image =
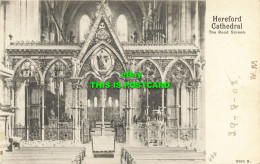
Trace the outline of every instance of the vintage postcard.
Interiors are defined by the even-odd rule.
[[[260,0],[95,0],[0,0],[0,164],[204,164],[260,164],[260,13]]]

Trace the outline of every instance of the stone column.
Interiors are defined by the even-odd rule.
[[[125,113],[126,117],[125,115],[126,123],[127,128],[129,125],[129,110],[128,109],[130,108],[126,107],[125,108]]]
[[[127,129],[128,133],[128,142],[130,146],[132,143],[133,131],[132,127],[133,113],[133,108],[134,110],[133,103],[133,89],[129,87],[128,89],[129,91],[128,90],[129,97],[128,95],[129,100],[128,103],[129,101],[128,116],[128,125]]]
[[[174,125],[174,114],[175,104],[175,100],[174,87],[172,83],[172,86],[169,88],[167,88],[167,124],[168,126],[173,125]]]
[[[187,42],[191,42],[191,37],[192,39],[191,35],[192,37],[191,30],[191,3],[190,1],[186,1],[186,10],[185,8],[186,12],[186,23],[185,21],[186,25],[186,33],[185,31],[186,36],[186,40]]]
[[[205,125],[205,120],[204,109],[202,105],[204,102],[200,101],[203,100],[204,96],[203,90],[204,86],[203,86],[204,84],[200,82],[198,85],[197,90],[197,108],[196,112],[197,118],[196,117],[197,122],[196,127],[197,127],[196,142],[197,140],[196,146],[197,150],[202,150],[204,149],[205,133],[205,129],[204,131]]]
[[[126,102],[124,112],[125,110],[125,116],[126,126],[129,126],[129,110],[128,112],[129,104],[129,92],[128,94],[129,90],[127,88],[126,90]]]
[[[25,79],[25,86],[26,94],[25,92],[26,98],[26,140],[29,140],[29,94],[28,89],[29,85],[29,81],[26,81]]]
[[[192,87],[190,86],[188,87],[186,88],[188,88],[189,96],[189,108],[188,106],[189,114],[189,127],[191,128],[193,126],[192,121]]]
[[[179,95],[180,91],[180,82],[176,82],[175,85],[176,83],[176,115],[177,129],[177,134],[178,132],[177,137],[178,137],[177,140],[179,146],[180,132],[180,116],[179,118],[180,112],[180,102],[179,104],[180,99]]]
[[[0,38],[1,42],[0,47],[0,62],[2,63],[4,60],[4,51],[5,47],[6,35],[6,20],[5,16],[6,12],[5,14],[6,10],[6,5],[5,1],[4,3],[0,1],[0,23],[1,21],[0,28]]]
[[[86,87],[82,87],[82,89],[80,91],[80,101],[82,104],[83,109],[84,107],[84,117],[82,118],[85,118],[87,122],[87,116],[88,112],[87,114],[88,107],[88,103],[87,88]]]
[[[17,107],[17,91],[18,93],[17,89],[18,91],[17,86],[14,85],[13,92],[13,103],[14,107],[18,108]],[[18,116],[18,110],[20,109],[16,109],[15,111],[15,115],[14,119],[15,125],[17,124]]]
[[[192,128],[194,128],[195,124],[194,120],[195,121],[194,115],[195,117],[194,112],[195,98],[195,93],[194,95],[195,87],[193,83],[192,85],[192,109],[191,107],[192,111]]]
[[[197,108],[197,103],[198,99],[197,101],[197,96],[198,82],[195,82],[193,86],[193,103],[194,101],[193,106],[193,126],[195,130],[194,131],[194,136],[196,140],[197,136],[197,132],[196,134],[197,124],[197,112],[198,106]]]
[[[171,43],[173,40],[173,28],[172,23],[173,25],[172,21],[173,23],[173,15],[172,10],[173,12],[172,7],[172,1],[168,1],[167,4],[168,2],[167,11],[168,11],[167,14],[167,31],[168,31],[167,35],[168,43]]]
[[[34,23],[34,40],[39,41],[40,41],[41,37],[41,2],[40,0],[36,0],[32,2],[34,3],[33,9],[34,15],[33,13],[34,17],[34,21],[33,19]]]
[[[128,112],[128,126],[131,126],[131,109],[132,105],[131,107],[132,103],[131,90],[129,86],[128,88],[128,110],[127,108]]]
[[[13,106],[12,105],[11,99],[12,101],[11,93],[13,90],[13,82],[12,78],[7,78],[5,79],[7,90],[7,95],[5,95],[7,99],[7,101],[6,101],[8,105],[9,105]]]
[[[74,110],[73,115],[74,129],[75,127],[74,134],[74,141],[79,142],[80,140],[80,134],[79,136],[80,132],[79,121],[78,115],[79,117],[79,101],[78,96],[79,96],[78,92],[80,85],[80,78],[76,77],[74,77],[70,79],[72,83],[73,92],[72,92],[74,100],[73,109]]]
[[[186,100],[187,102],[186,97],[186,83],[183,82],[181,85],[181,125],[182,127],[186,127],[187,125],[187,116],[186,118],[187,114],[186,115],[187,111]]]
[[[27,33],[27,18],[26,20],[27,14],[26,15],[27,5],[26,7],[27,3],[26,1],[20,1],[19,8],[20,6],[20,23],[21,21],[20,26],[21,30],[20,39],[23,40],[28,40]],[[19,1],[18,2],[19,4]]]
[[[46,140],[45,139],[45,113],[44,115],[45,111],[45,85],[43,84],[42,83],[40,87],[41,89],[41,97],[42,107],[41,105],[42,112],[41,110],[42,114],[42,124],[41,122],[42,126],[42,141]]]
[[[165,90],[166,89],[162,88],[162,102],[161,106],[162,110],[161,115],[162,121],[164,121],[165,114],[165,110],[163,109],[165,109],[164,102],[165,104],[164,98],[165,100]]]
[[[129,101],[128,99],[129,105],[128,103],[129,111],[129,120],[128,118],[129,122],[129,126],[131,126],[133,121],[133,108],[134,110],[133,101],[133,95],[134,97],[133,92],[133,88],[130,88],[129,86],[128,91],[128,97]],[[129,79],[131,80],[128,82],[132,83],[130,82],[135,82],[134,79]]]
[[[199,32],[199,13],[198,4],[198,0],[196,0],[195,3],[195,31],[194,29],[195,34],[194,32],[195,38],[195,45],[198,47],[200,47],[199,42],[200,35]]]
[[[177,126],[179,129],[180,121],[180,116],[179,118],[180,114],[180,87],[181,85],[178,81],[176,84],[176,114]]]
[[[80,119],[81,115],[82,106],[80,106],[79,91],[82,87],[83,86],[79,84],[77,88],[77,92],[78,96],[77,94],[78,99],[77,97],[78,103],[77,101],[78,107],[78,111],[77,109],[78,113],[78,140],[80,143],[81,139],[81,134],[80,136],[81,130],[81,117]]]
[[[129,146],[130,144],[130,139],[131,141],[130,132],[130,121],[129,117],[130,119],[129,106],[130,103],[129,98],[130,100],[129,95],[129,88],[127,88],[126,91],[126,102],[124,110],[125,112],[126,128],[126,142]]]
[[[150,89],[146,88],[146,115],[148,117],[146,117],[148,121],[149,115],[149,90]]]
[[[103,87],[101,90],[101,103],[102,117],[101,115],[102,119],[100,120],[102,120],[101,135],[103,136],[105,131],[104,118],[105,103],[105,90]]]
[[[197,141],[197,90],[198,82],[199,81],[195,80],[193,81],[192,82],[191,88],[192,106],[191,108],[192,112],[191,116],[192,118],[192,124],[191,126],[193,134],[193,141],[192,146],[195,147],[196,147]]]
[[[181,30],[180,34],[181,32],[181,37],[180,41],[183,42],[187,41],[186,40],[185,35],[186,37],[186,18],[185,20],[186,12],[186,6],[185,8],[186,4],[186,1],[182,1],[181,4],[181,20],[180,24],[181,22],[181,27],[180,32]]]
[[[7,78],[5,79],[7,90],[7,95],[4,96],[7,98],[7,101],[6,101],[8,105],[11,105],[11,107],[14,107],[12,101],[10,101],[14,99],[12,99],[13,95],[13,82],[12,78]],[[15,116],[11,116],[10,122],[11,124],[11,135],[12,137],[14,132],[14,128],[15,120],[14,122]],[[14,110],[14,114],[15,112],[17,110]]]

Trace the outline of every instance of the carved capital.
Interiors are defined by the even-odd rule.
[[[191,86],[187,86],[188,93],[189,92],[193,91],[192,90],[192,87]]]
[[[198,88],[200,81],[198,80],[194,80],[191,82],[191,86],[194,88]]]
[[[80,88],[82,86],[80,84],[81,78],[77,77],[72,77],[71,79],[70,77],[70,82],[71,80],[73,90]]]
[[[12,88],[13,86],[13,79],[11,78],[6,78],[5,80],[7,88]]]
[[[46,86],[45,84],[40,84],[39,86],[41,90],[44,90]]]
[[[176,82],[175,80],[175,84],[176,88],[180,88],[182,81],[181,80],[177,80]]]

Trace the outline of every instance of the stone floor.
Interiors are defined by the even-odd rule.
[[[99,159],[95,158],[95,159],[93,158],[91,159],[85,159],[83,163],[84,164],[120,164],[120,159],[114,158],[107,158]]]
[[[86,149],[86,157],[83,162],[83,164],[120,164],[120,157],[121,147],[124,145],[120,143],[116,143],[115,153],[114,154],[114,158],[94,158],[92,152],[92,143],[88,143],[90,144],[85,144],[84,146]]]

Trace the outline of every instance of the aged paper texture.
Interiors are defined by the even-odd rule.
[[[92,0],[0,0],[0,164],[133,164],[260,164],[260,0]]]
[[[254,62],[259,63],[259,1],[216,1],[212,0],[207,2],[206,31],[206,59],[207,63],[206,74],[206,132],[206,149],[208,153],[218,152],[214,160],[213,158],[211,163],[247,163],[248,159],[252,163],[259,163],[260,159],[259,146],[260,125],[259,88],[259,78],[253,78],[254,74],[259,77],[259,67],[253,68]],[[247,33],[238,35],[226,34],[210,34],[211,27],[213,16],[225,17],[232,16],[242,16],[243,29]],[[235,136],[232,134],[228,135],[229,132],[236,132]],[[232,85],[232,81],[237,81],[237,84]],[[236,109],[231,105],[238,105]],[[235,123],[237,126],[233,126]]]

